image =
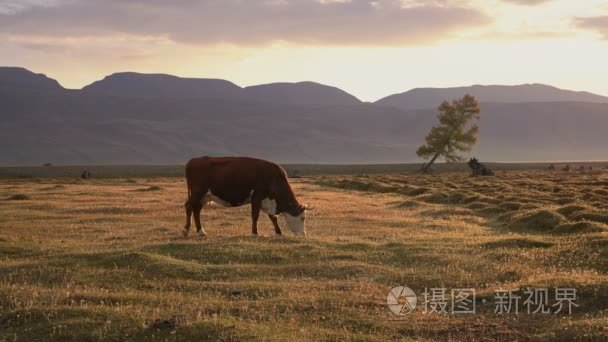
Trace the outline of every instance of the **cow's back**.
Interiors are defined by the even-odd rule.
[[[202,157],[191,159],[186,165],[186,175],[189,191],[207,193],[208,191],[232,203],[239,203],[247,198],[253,191],[268,192],[274,182],[286,180],[286,175],[281,167],[271,162],[259,159],[244,157]]]

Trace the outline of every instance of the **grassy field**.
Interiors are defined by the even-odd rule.
[[[424,176],[395,174],[311,176],[292,181],[300,201],[315,207],[307,219],[308,238],[276,237],[269,220],[262,216],[259,238],[250,237],[249,208],[227,209],[214,206],[204,209],[203,219],[208,239],[181,237],[185,184],[182,178],[48,179],[4,179],[0,183],[0,340],[195,340],[431,340],[606,340],[608,331],[608,170],[587,172],[500,171],[495,177],[472,178],[462,172]],[[527,314],[520,302],[520,314],[494,314],[495,289],[549,288],[552,303],[555,288],[575,288],[579,292],[573,314]],[[475,288],[477,313],[465,315],[424,313],[420,300],[424,288]],[[401,317],[390,313],[385,302],[390,289],[401,284],[420,294],[417,310]]]

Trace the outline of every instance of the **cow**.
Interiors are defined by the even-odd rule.
[[[207,237],[201,223],[200,214],[203,207],[212,202],[227,207],[237,207],[251,203],[252,232],[253,236],[258,236],[257,223],[261,211],[265,212],[271,220],[277,235],[281,235],[282,231],[278,223],[277,215],[283,214],[287,228],[297,235],[305,236],[305,218],[308,207],[299,203],[296,198],[289,183],[286,172],[278,165],[269,161],[246,157],[202,157],[191,159],[186,165],[185,171],[188,194],[188,198],[185,203],[186,221],[183,231],[184,237],[189,234],[191,223],[191,219],[193,215],[199,237]]]

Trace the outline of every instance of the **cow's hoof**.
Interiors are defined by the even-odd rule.
[[[189,235],[189,230],[185,229],[183,229],[182,232],[183,236],[186,237]]]
[[[199,231],[197,232],[198,236],[202,238],[206,238],[207,236],[205,232],[201,230],[202,231]]]
[[[252,234],[252,237],[256,238],[259,237],[259,234]]]

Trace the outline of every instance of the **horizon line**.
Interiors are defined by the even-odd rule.
[[[292,82],[286,81],[275,81],[266,83],[262,83],[246,86],[244,86],[226,78],[204,77],[199,77],[185,76],[160,72],[117,71],[106,75],[85,85],[80,88],[71,88],[65,87],[59,79],[51,77],[47,74],[43,72],[37,72],[22,66],[13,66],[5,65],[0,68],[11,68],[22,69],[37,75],[42,75],[57,82],[64,90],[82,90],[86,87],[103,80],[109,76],[129,73],[143,75],[158,75],[169,76],[183,79],[216,80],[227,81],[243,89],[250,87],[277,84],[284,84],[313,83],[338,89],[354,97],[362,103],[374,103],[390,96],[402,94],[417,89],[444,89],[465,88],[478,86],[485,87],[499,86],[512,87],[531,85],[536,85],[552,87],[556,89],[581,93],[586,93],[604,97],[608,97],[608,94],[593,92],[586,90],[578,90],[562,88],[547,83],[537,82],[529,82],[509,84],[499,84],[495,83],[491,84],[476,83],[469,85],[446,86],[442,87],[438,86],[420,86],[394,93],[389,94],[374,100],[363,100],[358,96],[336,85],[323,83],[311,80],[304,80]]]

